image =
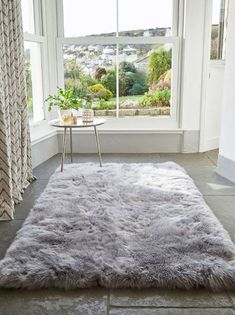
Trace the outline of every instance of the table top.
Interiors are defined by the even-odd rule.
[[[95,119],[91,122],[83,122],[81,118],[78,118],[77,120],[77,124],[66,124],[62,121],[57,119],[58,120],[53,120],[49,122],[50,125],[54,127],[65,128],[79,128],[88,127],[92,127],[104,124],[107,121],[103,118],[93,118]]]

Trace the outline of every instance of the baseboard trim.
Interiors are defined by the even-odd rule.
[[[153,153],[189,153],[198,152],[199,134],[198,130],[184,131],[181,129],[176,129],[168,130],[161,129],[157,130],[105,130],[99,130],[101,149],[102,153],[144,153],[148,154]],[[32,141],[32,153],[33,167],[35,167],[62,151],[62,145],[63,129],[54,129],[56,130],[51,130],[40,137]],[[78,129],[73,131],[73,153],[96,153],[97,150],[95,141],[94,132],[92,129]],[[68,134],[66,152],[70,152],[69,143],[69,132]]]
[[[34,168],[44,162],[58,153],[58,136],[56,132],[52,132],[48,134],[35,141],[32,142],[32,164],[33,168]]]
[[[181,135],[183,134],[183,130],[179,129],[166,130],[162,129],[160,130],[98,130],[99,134],[114,135],[123,135],[123,134],[127,135],[131,134],[140,135],[144,134],[148,135],[159,134],[165,134],[163,135],[170,134],[176,134]],[[83,135],[89,134],[93,134],[94,132],[95,131],[91,128],[87,128],[85,129],[75,129],[73,130],[73,134],[85,134]],[[63,129],[61,128],[59,128],[57,132],[59,134],[63,134]]]
[[[235,183],[235,161],[232,160],[224,156],[220,155],[219,154],[218,161],[216,172],[220,175]]]

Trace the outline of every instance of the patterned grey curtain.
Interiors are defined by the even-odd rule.
[[[28,121],[27,117],[26,86],[24,66],[23,31],[21,9],[21,0],[0,0],[0,220],[8,220],[13,219],[14,209],[14,204],[22,200],[21,194],[33,178],[31,162],[31,152]]]

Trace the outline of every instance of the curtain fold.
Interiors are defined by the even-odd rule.
[[[26,86],[24,65],[23,29],[22,25],[21,0],[0,0],[0,220],[9,220],[14,218],[14,204],[22,200],[22,194],[24,190],[33,179],[31,157],[31,150],[27,112]]]

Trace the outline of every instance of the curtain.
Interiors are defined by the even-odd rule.
[[[14,204],[22,200],[22,194],[24,190],[33,179],[31,160],[31,151],[27,113],[26,86],[24,66],[23,29],[22,25],[21,0],[0,0],[0,220],[10,220],[14,218]]]

